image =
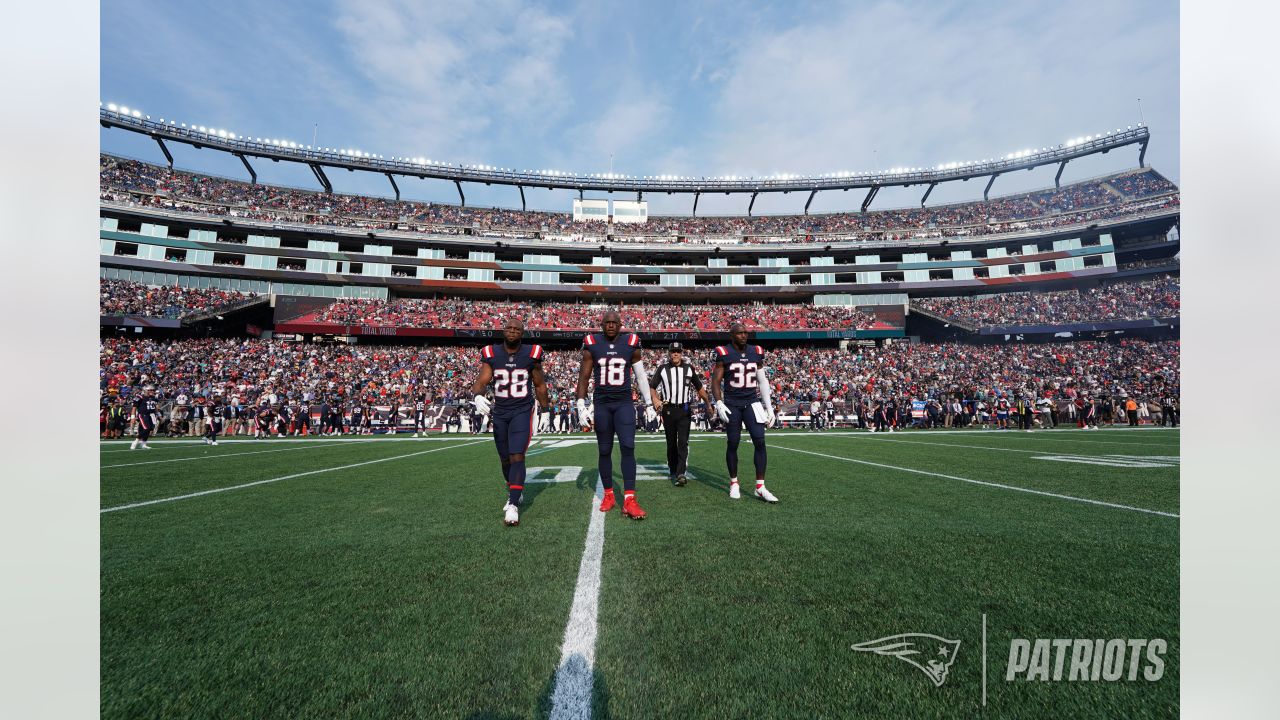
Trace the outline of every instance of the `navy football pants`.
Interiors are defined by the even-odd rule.
[[[630,399],[620,400],[606,400],[596,399],[594,406],[594,421],[599,453],[598,468],[603,487],[607,490],[613,487],[612,451],[615,433],[621,447],[622,469],[624,484],[624,491],[634,491],[637,471],[635,452],[636,410]]]
[[[727,437],[726,460],[727,468],[731,478],[736,478],[738,474],[738,463],[737,452],[741,437],[742,424],[745,424],[754,447],[753,459],[757,479],[763,479],[766,471],[767,459],[765,440],[765,426],[756,419],[754,411],[749,404],[740,406],[726,403],[729,409],[729,418],[726,430]]]

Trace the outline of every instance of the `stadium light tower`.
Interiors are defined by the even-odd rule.
[[[312,145],[277,139],[253,138],[196,125],[156,122],[136,108],[109,103],[100,107],[99,122],[105,128],[117,128],[154,138],[171,168],[174,160],[166,145],[169,141],[227,152],[240,157],[251,177],[257,179],[248,157],[307,164],[326,193],[334,192],[325,169],[384,173],[399,196],[396,175],[454,182],[463,206],[466,200],[462,184],[469,182],[515,186],[522,195],[522,208],[527,209],[524,187],[577,191],[581,199],[587,190],[603,192],[634,192],[639,200],[647,193],[685,193],[694,195],[692,213],[695,217],[701,194],[711,192],[750,194],[747,214],[752,216],[759,194],[805,192],[808,196],[804,206],[806,215],[818,191],[867,189],[861,208],[865,213],[881,187],[927,186],[920,203],[924,205],[937,184],[987,177],[986,199],[996,177],[1004,173],[1056,164],[1058,187],[1066,162],[1133,144],[1139,145],[1138,165],[1143,168],[1150,135],[1144,121],[1121,130],[1079,136],[1053,146],[1024,149],[979,161],[949,162],[928,167],[898,166],[880,171],[877,155],[875,172],[837,172],[806,174],[781,173],[758,177],[726,175],[716,177],[673,175],[634,176],[615,172],[582,174],[555,170],[512,171],[486,164],[459,165],[436,161],[383,155],[351,149],[316,148],[314,132]]]

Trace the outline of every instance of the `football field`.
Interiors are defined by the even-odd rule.
[[[596,512],[597,454],[594,435],[543,435],[533,440],[520,526],[503,526],[504,484],[491,437],[229,439],[212,448],[189,440],[155,440],[150,452],[107,441],[101,449],[101,709],[104,717],[405,717],[482,718],[997,717],[1152,718],[1176,715],[1179,689],[1179,431],[1163,429],[1072,431],[1017,431],[769,432],[768,486],[781,500],[773,506],[752,498],[751,443],[738,450],[744,498],[728,499],[723,435],[693,433],[687,487],[667,482],[662,435],[640,435],[638,498],[650,517],[640,522]],[[1168,645],[1159,679],[1098,677],[1098,661],[1071,680],[1073,658],[1050,658],[1047,680],[1007,675],[1016,640],[1161,639]],[[615,481],[621,488],[620,461],[614,448]]]

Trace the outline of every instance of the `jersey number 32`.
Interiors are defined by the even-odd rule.
[[[728,365],[728,374],[729,386],[733,388],[754,388],[758,387],[757,371],[758,367],[756,363],[752,362],[746,363],[736,362]]]

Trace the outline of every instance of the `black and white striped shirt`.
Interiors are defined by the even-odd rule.
[[[699,373],[687,362],[683,362],[679,365],[673,365],[668,361],[659,366],[654,372],[649,385],[656,390],[664,403],[679,404],[691,403],[696,397],[696,391],[702,388],[703,384]]]

